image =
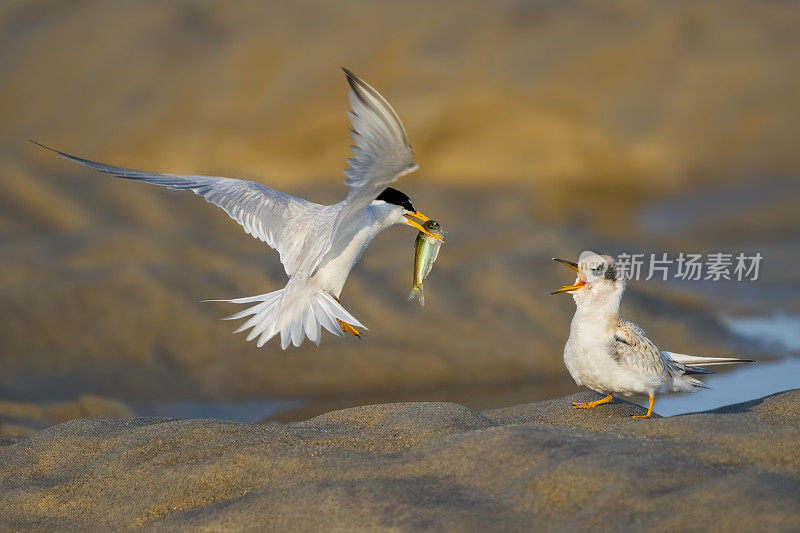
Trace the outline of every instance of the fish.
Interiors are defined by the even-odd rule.
[[[431,236],[420,231],[417,236],[415,242],[415,251],[414,268],[412,289],[408,296],[408,301],[412,301],[415,297],[419,299],[420,305],[424,307],[424,301],[423,282],[430,272],[434,263],[437,258],[442,242]],[[424,229],[432,234],[440,237],[445,232],[437,221],[433,220],[428,220],[423,225]]]

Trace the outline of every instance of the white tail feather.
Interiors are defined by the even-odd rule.
[[[689,383],[691,388],[687,390],[679,385],[677,386],[675,390],[687,392],[695,392],[699,389],[710,389],[711,387],[707,385],[702,381],[696,378],[686,375],[680,376],[680,382]]]
[[[232,320],[251,317],[233,332],[238,333],[252,328],[245,340],[250,341],[258,338],[257,346],[261,347],[274,336],[280,333],[282,349],[286,349],[289,345],[300,346],[306,337],[319,346],[321,339],[321,331],[323,327],[332,333],[339,336],[343,333],[337,319],[362,329],[368,329],[341,306],[339,302],[326,292],[322,291],[315,293],[300,301],[295,301],[288,304],[283,301],[284,289],[256,296],[226,300],[209,300],[241,304],[257,302],[256,304],[244,310],[224,318],[223,320]]]
[[[755,362],[757,361],[735,358],[707,357],[682,354],[665,351],[661,352],[666,355],[674,361],[681,364],[691,366],[708,366],[730,364],[749,362]]]

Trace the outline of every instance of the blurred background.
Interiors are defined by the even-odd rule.
[[[550,257],[576,258],[584,248],[609,253],[760,252],[764,257],[758,282],[631,282],[622,313],[640,324],[660,347],[683,353],[753,356],[763,363],[710,378],[715,390],[657,403],[666,413],[708,408],[727,393],[726,404],[800,385],[800,212],[800,36],[800,11],[795,3],[779,1],[567,2],[548,1],[448,2],[78,1],[6,0],[0,7],[0,432],[11,435],[75,416],[149,415],[294,420],[340,407],[384,401],[451,400],[479,409],[567,395],[578,390],[563,366],[562,352],[574,306],[571,297],[547,295],[572,277]],[[80,156],[141,170],[242,177],[325,204],[345,197],[342,169],[349,154],[346,85],[340,65],[354,70],[384,94],[405,121],[421,169],[398,184],[421,211],[439,220],[449,234],[426,287],[426,309],[409,303],[415,231],[397,226],[375,240],[352,273],[341,300],[371,330],[360,340],[325,336],[322,345],[282,351],[275,341],[260,349],[231,333],[237,324],[218,320],[238,308],[200,300],[248,296],[279,289],[286,282],[277,254],[246,234],[222,212],[193,195],[110,178],[57,157],[27,142],[29,138]]]

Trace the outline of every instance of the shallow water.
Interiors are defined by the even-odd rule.
[[[256,423],[273,416],[283,411],[296,408],[301,405],[302,401],[287,399],[269,399],[269,400],[238,402],[220,402],[186,401],[168,402],[149,405],[142,405],[134,406],[134,410],[138,416],[151,416],[184,419],[216,419],[229,420],[246,423]]]
[[[247,423],[255,423],[271,420],[291,421],[309,418],[328,411],[366,404],[411,401],[453,401],[478,410],[543,400],[575,392],[569,385],[539,382],[443,388],[436,390],[412,390],[381,394],[377,393],[319,399],[296,399],[278,398],[238,402],[181,401],[134,405],[134,411],[141,416],[159,416],[182,419],[206,418],[232,420]],[[696,393],[684,393],[662,396],[657,399],[655,411],[664,417],[709,410],[754,399],[793,388],[800,388],[800,357],[791,357],[732,367],[719,367],[719,374],[699,376],[710,388]],[[735,334],[748,340],[788,353],[800,352],[800,315],[780,313],[765,317],[723,317],[724,324]],[[640,405],[647,406],[647,398],[634,398]]]
[[[355,399],[351,401],[331,399],[330,404],[296,399],[267,399],[258,401],[230,402],[183,401],[134,406],[134,410],[138,416],[159,416],[181,419],[216,419],[231,420],[246,423],[258,423],[266,420],[275,419],[287,421],[312,417],[326,411],[358,405],[391,401],[457,401],[475,409],[498,407],[506,404],[521,403],[546,399],[533,391],[531,385],[509,385],[502,395],[498,394],[497,402],[487,397],[485,392],[478,398],[463,390],[463,396],[453,391],[444,396],[430,392],[409,392],[407,399],[402,393],[393,398],[371,397]],[[700,376],[710,388],[696,393],[683,393],[658,397],[654,411],[663,416],[671,416],[709,410],[762,397],[771,394],[800,387],[800,358],[788,358],[777,361],[743,365],[720,374]],[[640,399],[637,403],[646,407],[647,399]],[[509,401],[502,400],[499,396],[507,397]]]
[[[536,391],[532,385],[510,385],[494,399],[484,391],[477,397],[468,391],[450,391],[443,395],[432,392],[416,391],[405,394],[397,393],[392,398],[376,397],[367,397],[351,400],[334,398],[324,402],[296,399],[267,399],[258,401],[224,402],[184,401],[135,406],[134,410],[138,416],[159,416],[181,419],[216,419],[231,420],[246,423],[258,423],[267,420],[289,421],[310,418],[327,411],[359,405],[392,401],[456,401],[474,409],[484,409],[547,399]],[[700,376],[710,388],[696,393],[683,393],[664,396],[657,399],[654,411],[663,416],[672,416],[709,410],[762,397],[771,394],[800,387],[800,358],[788,358],[777,361],[743,365],[719,374]],[[640,399],[637,403],[646,407],[647,399]],[[556,395],[570,393],[566,391],[559,391]]]
[[[778,361],[747,364],[723,374],[700,376],[703,381],[712,388],[694,393],[677,394],[658,398],[654,410],[663,417],[709,410],[762,397],[779,392],[800,387],[800,359],[793,358]],[[638,403],[644,405],[648,404],[646,400]]]
[[[698,377],[712,389],[697,392],[671,395],[656,399],[655,411],[662,416],[670,416],[708,410],[754,399],[786,390],[800,387],[800,357],[788,357],[775,361],[764,361],[753,364],[745,364],[728,369],[719,374]],[[800,352],[800,315],[785,313],[777,313],[766,317],[723,317],[723,322],[732,333],[770,348],[791,353]],[[637,402],[645,406],[648,400]]]
[[[784,313],[778,313],[767,317],[723,317],[724,324],[734,333],[749,340],[754,340],[766,346],[794,352],[800,352],[800,315]]]

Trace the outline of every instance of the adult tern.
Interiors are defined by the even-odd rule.
[[[633,418],[651,418],[656,394],[677,391],[693,392],[706,387],[703,382],[690,375],[714,373],[702,367],[755,361],[733,358],[703,357],[660,351],[639,326],[620,317],[619,308],[626,283],[611,256],[585,253],[579,263],[553,258],[578,273],[574,284],[562,287],[551,294],[571,292],[577,306],[564,352],[564,360],[569,373],[576,383],[607,395],[598,401],[573,403],[575,408],[589,409],[612,401],[614,395],[648,394],[649,406],[647,415],[638,415]]]
[[[427,233],[422,224],[430,219],[415,209],[407,195],[387,186],[417,169],[406,130],[393,108],[375,89],[347,69],[343,69],[349,86],[351,132],[354,142],[345,181],[349,189],[346,199],[334,205],[322,205],[275,190],[254,182],[230,178],[143,172],[96,162],[67,154],[42,145],[66,158],[117,177],[141,181],[174,189],[190,190],[223,209],[250,234],[278,251],[289,281],[283,289],[255,296],[220,301],[254,305],[226,319],[250,318],[236,332],[251,329],[247,337],[248,341],[258,338],[257,345],[261,347],[274,336],[280,334],[282,348],[301,345],[306,337],[317,345],[321,341],[321,327],[341,337],[344,331],[360,337],[359,328],[367,328],[340,304],[339,297],[349,274],[367,246],[378,233],[394,224],[405,224]]]

